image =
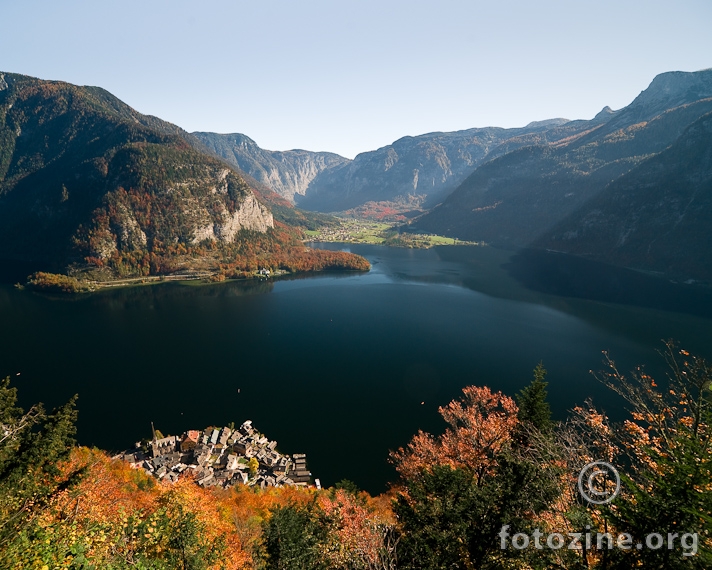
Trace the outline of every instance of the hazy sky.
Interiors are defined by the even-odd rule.
[[[606,105],[616,109],[628,104],[660,72],[675,70],[692,71],[712,66],[712,0],[615,0],[549,0],[329,1],[153,0],[110,2],[91,0],[0,0],[0,70],[104,87],[140,112],[156,115],[189,131],[242,132],[267,149],[329,150],[349,157],[383,146],[403,136],[494,125],[510,128],[550,117],[590,118]]]

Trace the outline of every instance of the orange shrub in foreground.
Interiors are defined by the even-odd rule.
[[[376,560],[378,547],[383,541],[383,529],[394,524],[389,497],[372,498],[362,491],[358,496],[339,491],[289,487],[260,489],[238,485],[229,489],[202,489],[187,475],[174,484],[161,482],[120,460],[112,460],[104,452],[77,447],[62,468],[66,473],[84,467],[86,475],[77,486],[62,492],[43,515],[39,526],[42,532],[26,548],[26,556],[18,561],[16,568],[39,567],[67,567],[78,563],[100,568],[149,567],[158,569],[171,568],[176,552],[185,549],[210,562],[209,568],[231,570],[255,569],[261,555],[263,525],[277,507],[316,505],[329,522],[330,559],[339,560],[339,553],[357,553],[361,559]]]
[[[141,558],[160,561],[171,547],[177,529],[189,527],[195,529],[195,550],[200,552],[201,548],[210,553],[210,548],[220,546],[221,554],[218,561],[210,567],[228,570],[236,570],[253,567],[251,555],[245,550],[226,500],[221,495],[199,487],[188,477],[175,484],[162,484],[140,470],[134,469],[121,460],[112,460],[100,451],[78,448],[72,454],[70,461],[62,467],[67,470],[84,466],[87,474],[77,487],[63,492],[45,514],[41,524],[54,539],[66,543],[66,554],[58,553],[66,561],[71,561],[77,551],[90,563],[98,567],[122,564],[130,566]],[[163,568],[158,562],[156,567]]]

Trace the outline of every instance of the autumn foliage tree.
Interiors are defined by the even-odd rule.
[[[406,479],[410,479],[434,465],[447,465],[453,468],[468,468],[479,480],[491,473],[496,465],[499,454],[510,442],[517,423],[517,407],[513,399],[498,392],[494,393],[487,387],[468,386],[463,389],[464,398],[450,402],[447,406],[439,407],[439,412],[448,424],[446,431],[440,436],[434,436],[420,430],[404,450],[403,447],[391,455],[398,472]]]
[[[663,354],[668,365],[669,375],[665,381],[655,379],[642,368],[637,369],[629,376],[620,372],[613,360],[606,354],[607,372],[599,378],[629,403],[631,416],[612,437],[613,443],[620,452],[619,463],[630,465],[623,476],[623,491],[610,509],[604,509],[602,513],[617,532],[630,534],[634,543],[645,544],[645,537],[656,532],[666,538],[663,548],[620,549],[610,554],[608,564],[612,568],[628,568],[641,565],[646,568],[710,568],[712,560],[712,365],[705,360],[677,347],[669,340]],[[695,535],[696,554],[685,556],[679,539],[684,534]]]
[[[396,547],[398,540],[390,507],[387,501],[372,498],[366,493],[333,488],[315,494],[310,502],[295,502],[275,507],[265,521],[263,532],[263,550],[266,567],[272,569],[296,570],[339,569],[368,570],[396,570]]]
[[[394,523],[389,509],[382,509],[367,493],[350,491],[343,489],[333,489],[326,493],[322,493],[318,498],[318,505],[327,523],[326,560],[330,568],[349,568],[369,570],[390,570],[396,567],[396,553],[397,537],[394,531]]]
[[[73,401],[48,414],[39,404],[25,411],[16,406],[17,395],[7,379],[0,383],[0,567],[10,570],[62,568],[221,570],[275,569],[294,570],[496,569],[595,568],[699,569],[712,567],[712,365],[668,342],[665,354],[671,372],[666,382],[654,379],[640,367],[628,377],[607,356],[608,372],[599,378],[627,401],[631,417],[617,426],[589,402],[574,409],[567,422],[552,424],[542,365],[535,368],[534,381],[513,399],[484,387],[465,387],[462,397],[439,409],[448,426],[440,436],[418,432],[409,444],[391,455],[401,479],[388,494],[373,498],[346,480],[326,490],[290,487],[262,489],[238,485],[229,489],[202,489],[187,474],[176,483],[162,482],[120,460],[110,459],[104,452],[73,446],[75,413]],[[652,532],[663,537],[664,547],[648,548],[502,549],[499,533],[506,524],[511,534],[591,532],[627,533],[634,543],[643,543]],[[577,493],[577,475],[583,465],[598,458],[620,466],[623,491],[611,505],[588,505]]]
[[[445,434],[436,437],[420,431],[405,449],[398,450],[391,456],[403,480],[403,488],[397,497],[394,507],[402,533],[400,556],[406,568],[475,568],[498,567],[514,553],[501,550],[496,536],[504,525],[521,530],[530,529],[535,516],[545,510],[553,499],[558,489],[549,478],[540,476],[543,466],[519,449],[514,436],[519,425],[517,404],[511,398],[488,388],[470,386],[463,389],[464,397],[440,408],[440,413],[448,424]]]
[[[38,522],[60,495],[79,482],[83,469],[60,470],[59,464],[67,458],[74,443],[76,413],[75,398],[48,414],[42,404],[33,405],[27,412],[16,406],[17,392],[8,379],[0,380],[0,566],[13,559],[36,534]]]
[[[233,522],[231,503],[228,496],[200,488],[189,478],[172,485],[161,484],[142,471],[133,469],[123,461],[110,459],[102,452],[77,447],[66,462],[59,465],[62,472],[83,468],[86,475],[79,484],[56,495],[49,506],[36,521],[30,532],[24,533],[3,568],[14,570],[38,567],[104,568],[109,569],[149,568],[156,570],[239,570],[253,567],[253,560]]]

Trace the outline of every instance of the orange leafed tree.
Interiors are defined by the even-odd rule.
[[[394,522],[392,511],[372,499],[366,493],[356,495],[340,488],[332,493],[321,493],[318,498],[318,505],[330,522],[326,552],[326,558],[331,566],[337,568],[390,568],[395,555],[395,539],[392,531]]]
[[[199,487],[188,477],[173,485],[160,483],[140,470],[132,469],[126,462],[110,459],[103,452],[77,448],[63,469],[68,470],[86,467],[86,475],[77,487],[63,492],[44,515],[39,527],[54,547],[42,559],[55,564],[71,564],[76,552],[81,551],[86,560],[97,567],[110,567],[114,564],[138,565],[140,561],[156,561],[158,567],[173,546],[176,529],[185,525],[185,521],[194,521],[197,541],[207,547],[220,544],[222,553],[215,563],[206,567],[236,570],[252,567],[252,558],[233,522],[230,503],[225,496]],[[16,568],[24,568],[27,561],[18,561]],[[37,557],[37,547],[27,555]]]
[[[465,467],[473,471],[478,479],[492,472],[495,465],[498,452],[511,441],[514,430],[518,423],[517,416],[518,408],[513,399],[499,392],[493,392],[487,387],[468,386],[463,389],[463,397],[439,408],[439,412],[449,425],[444,434],[437,438],[420,430],[405,449],[401,448],[392,454],[392,459],[401,475],[407,479],[415,475],[420,471],[435,465],[447,465],[453,468]]]

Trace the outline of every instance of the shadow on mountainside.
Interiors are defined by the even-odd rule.
[[[532,249],[524,249],[514,255],[503,266],[512,277],[528,289],[548,294],[629,305],[684,313],[712,319],[712,288],[675,283],[656,276],[645,274],[634,270],[616,267],[600,262],[555,252]]]

